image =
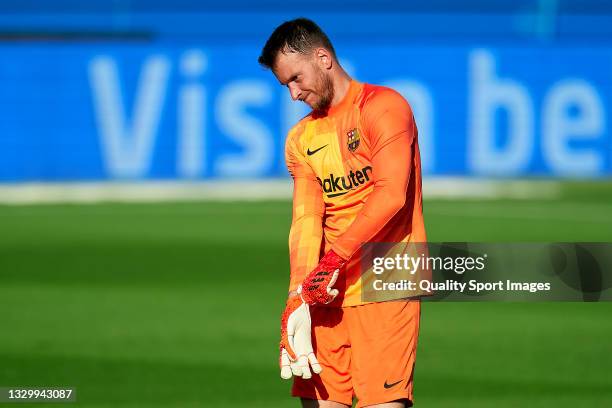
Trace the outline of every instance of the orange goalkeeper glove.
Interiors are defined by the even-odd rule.
[[[327,304],[334,300],[339,293],[338,289],[333,289],[333,286],[337,281],[340,271],[347,262],[332,250],[329,250],[321,259],[317,266],[304,280],[298,289],[304,302],[310,305],[321,304]]]

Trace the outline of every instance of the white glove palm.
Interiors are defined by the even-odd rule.
[[[282,379],[288,379],[293,376],[300,376],[304,379],[308,379],[312,377],[310,366],[313,372],[317,374],[323,370],[317,360],[313,350],[311,338],[311,319],[309,311],[309,306],[300,300],[300,305],[293,310],[285,310],[288,315],[286,322],[286,345],[281,338],[281,354],[280,358],[281,372]],[[293,353],[288,352],[287,347],[288,346]]]

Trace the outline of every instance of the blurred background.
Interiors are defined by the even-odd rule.
[[[276,369],[279,319],[288,282],[287,234],[291,220],[291,185],[284,166],[283,145],[286,131],[308,111],[304,105],[292,102],[286,89],[256,63],[261,49],[272,30],[283,21],[304,15],[316,21],[330,37],[345,68],[359,81],[388,85],[402,93],[412,105],[418,123],[424,175],[424,212],[430,241],[593,241],[612,242],[612,138],[609,128],[612,92],[612,3],[594,0],[338,1],[269,1],[123,0],[56,1],[6,0],[0,2],[0,334],[0,386],[76,386],[79,406],[273,407],[296,406]],[[417,407],[611,406],[612,388],[608,368],[612,362],[610,305],[586,303],[426,303],[424,307],[415,381]]]

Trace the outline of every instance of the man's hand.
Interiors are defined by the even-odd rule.
[[[289,379],[293,375],[300,376],[304,379],[308,379],[312,377],[310,366],[315,374],[321,373],[322,369],[315,356],[312,345],[311,336],[311,320],[308,305],[304,303],[300,297],[290,295],[287,301],[286,307],[281,318],[280,366],[282,379]]]
[[[298,290],[302,298],[308,305],[323,304],[327,304],[334,300],[339,293],[337,289],[333,289],[333,285],[335,284],[340,272],[346,261],[338,255],[332,249],[323,256],[315,269],[306,277]]]

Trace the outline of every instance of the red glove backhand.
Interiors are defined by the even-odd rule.
[[[321,304],[327,304],[334,300],[339,293],[337,289],[332,289],[339,275],[341,269],[344,265],[347,262],[332,250],[330,250],[321,259],[317,266],[304,280],[300,288],[302,298],[308,305]]]

